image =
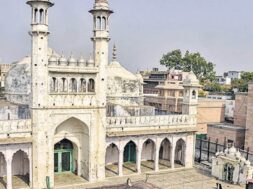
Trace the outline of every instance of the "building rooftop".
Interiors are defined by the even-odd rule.
[[[243,131],[246,130],[244,127],[232,124],[224,123],[216,123],[212,124],[208,124],[208,127],[212,127],[224,129],[229,130],[236,130],[241,131],[239,130]]]

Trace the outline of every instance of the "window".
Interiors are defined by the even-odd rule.
[[[62,78],[62,87],[61,92],[66,92],[67,90],[67,82],[66,78]]]
[[[52,81],[51,86],[51,92],[57,92],[57,79],[54,77],[53,76],[51,83]]]
[[[82,78],[81,81],[80,92],[86,92],[86,80]]]
[[[40,23],[44,23],[44,10],[42,9],[40,9]]]
[[[96,28],[97,30],[101,30],[101,17],[97,17],[96,22]]]
[[[95,83],[94,79],[89,79],[88,86],[88,92],[95,92]]]
[[[104,16],[102,19],[102,25],[101,23],[102,27],[102,30],[106,30],[106,24],[107,26],[106,19]]]
[[[196,99],[196,92],[197,91],[193,90],[192,95],[192,99]]]
[[[71,92],[77,92],[77,82],[75,78],[71,78],[70,88]]]
[[[39,14],[38,16],[38,10],[37,7],[34,11],[34,21],[33,19],[34,23],[37,23],[39,19],[38,18]]]

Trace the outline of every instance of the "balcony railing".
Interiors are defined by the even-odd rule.
[[[130,117],[132,116],[124,117],[107,117],[107,127],[125,127],[123,126],[129,127],[134,126],[132,127],[150,126],[154,127],[155,126],[189,126],[187,125],[192,126],[196,124],[196,119],[195,115],[164,115],[160,116],[144,116]]]
[[[10,120],[0,121],[0,134],[9,134],[26,133],[30,133],[32,132],[31,121],[30,119],[25,119],[27,120]]]

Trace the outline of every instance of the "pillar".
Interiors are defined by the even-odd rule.
[[[140,175],[141,171],[141,151],[142,151],[139,147],[137,150],[137,159],[136,163],[137,169],[137,173],[139,173]]]
[[[175,168],[174,163],[175,165],[175,144],[172,144],[171,153],[171,159],[170,157],[171,165],[171,169],[174,169]]]
[[[122,148],[120,151],[119,149],[119,153],[118,166],[118,174],[119,176],[123,176],[123,154],[124,150]]]
[[[6,160],[7,166],[7,189],[12,189],[12,157],[7,157],[7,162]]]
[[[32,155],[30,150],[29,157],[29,184],[30,188],[33,188],[32,182],[33,184],[32,179]]]
[[[156,172],[159,171],[159,150],[160,150],[157,145],[155,151],[155,156],[154,169]]]

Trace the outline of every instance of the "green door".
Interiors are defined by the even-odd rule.
[[[54,156],[54,172],[58,173],[65,172],[72,172],[74,171],[73,158],[73,147],[70,141],[69,141],[65,139],[55,145]]]
[[[124,162],[136,162],[136,146],[133,142],[129,142],[126,146],[124,152]]]
[[[74,168],[73,163],[73,155],[72,150],[55,150],[54,157],[54,171],[58,173],[65,172],[73,172]]]

